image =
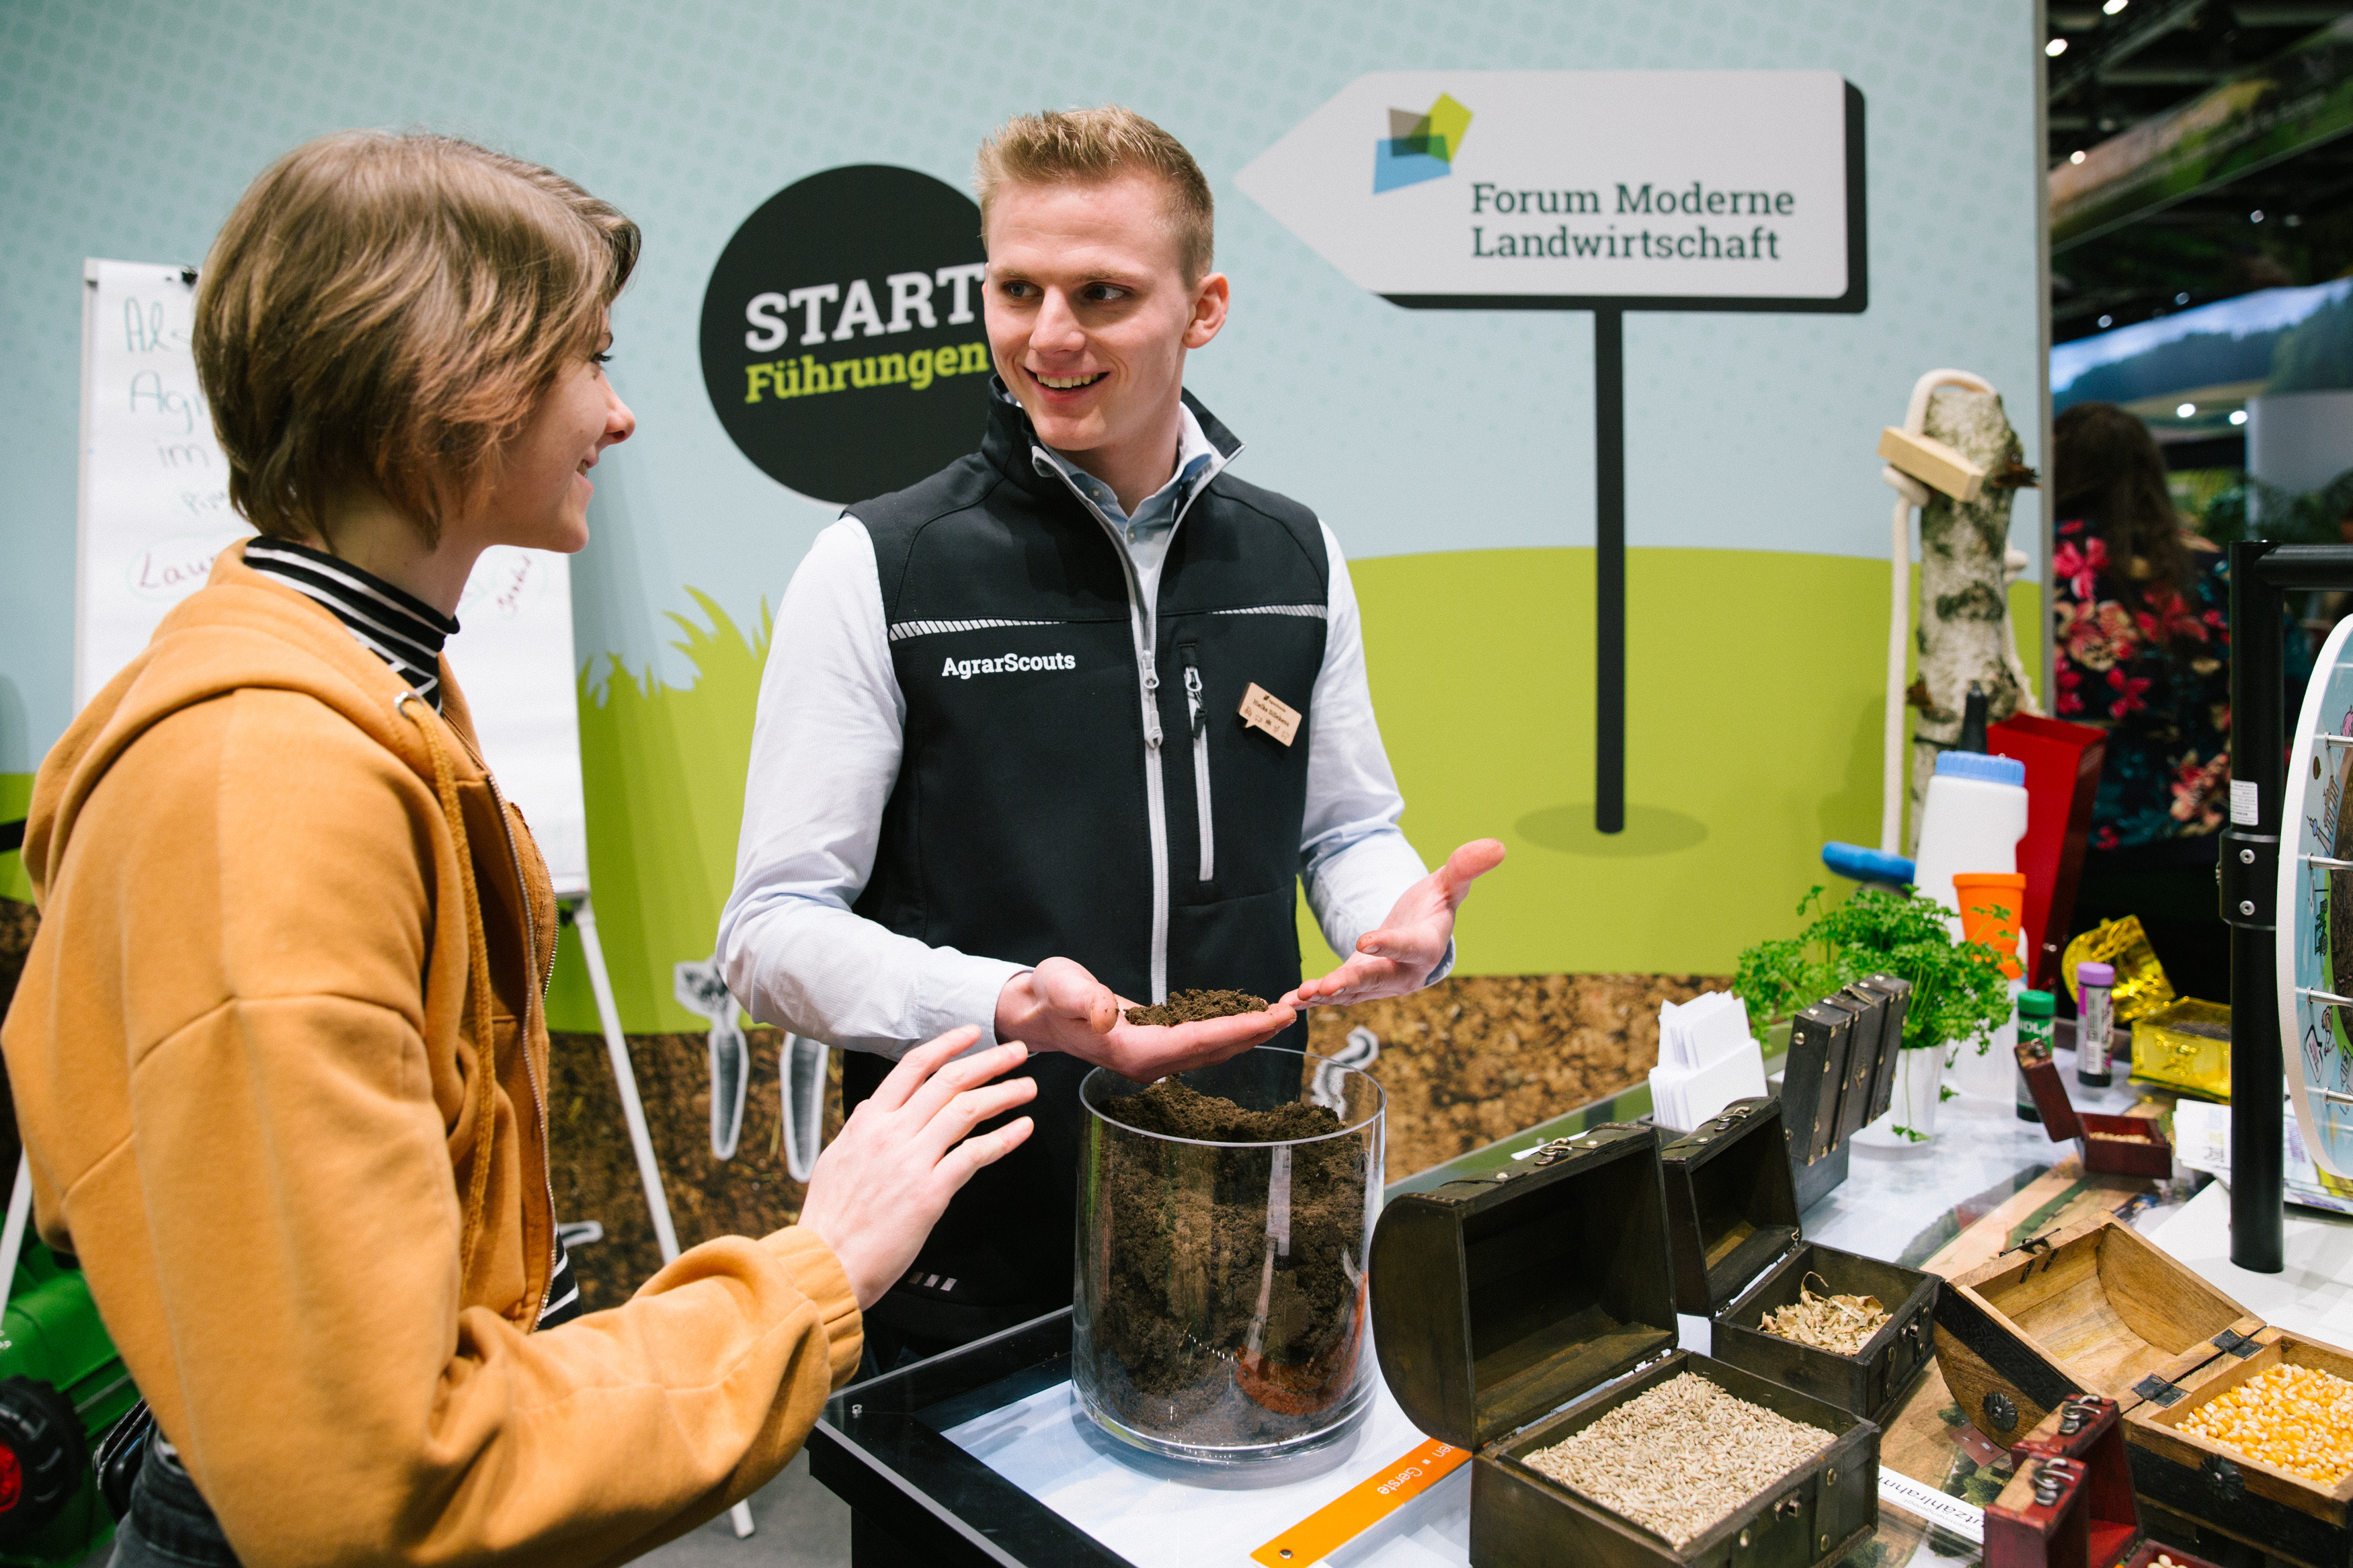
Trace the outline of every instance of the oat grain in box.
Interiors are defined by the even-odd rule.
[[[1405,1413],[1422,1432],[1473,1450],[1469,1559],[1474,1568],[1594,1563],[1622,1568],[1813,1568],[1861,1544],[1876,1527],[1879,1427],[1847,1409],[1721,1361],[1679,1350],[1659,1138],[1651,1127],[1611,1124],[1556,1141],[1510,1169],[1390,1198],[1377,1225],[1371,1257],[1374,1338],[1383,1376]],[[1726,1502],[1726,1513],[1693,1533],[1687,1520],[1653,1530],[1528,1463],[1650,1393],[1690,1374],[1722,1394],[1821,1432],[1820,1450]]]

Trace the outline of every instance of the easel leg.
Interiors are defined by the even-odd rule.
[[[680,1250],[633,1070],[619,1021],[607,970],[597,934],[592,900],[584,895],[575,905],[575,917],[598,1014],[651,1221],[664,1262],[674,1260]]]
[[[0,1306],[4,1306],[12,1290],[15,1268],[21,1254],[25,1235],[28,1226],[32,1197],[28,1155],[21,1152],[4,1227],[0,1227]]]
[[[606,1042],[649,1209],[664,1263],[676,1259],[680,1248],[618,1016],[589,898],[584,896],[575,903],[575,917]],[[753,1535],[755,1526],[747,1502],[740,1501],[730,1510],[729,1518],[737,1540]]]

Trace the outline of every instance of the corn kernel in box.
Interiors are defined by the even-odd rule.
[[[2333,1487],[2353,1472],[2353,1383],[2323,1369],[2281,1363],[2208,1403],[2183,1418],[2179,1427],[2326,1487]]]

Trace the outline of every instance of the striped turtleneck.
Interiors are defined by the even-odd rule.
[[[394,585],[330,553],[282,539],[264,537],[248,541],[244,564],[274,577],[330,609],[361,644],[384,659],[404,680],[439,710],[442,703],[438,660],[447,638],[459,631],[459,622]]]

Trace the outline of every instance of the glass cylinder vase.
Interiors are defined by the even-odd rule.
[[[1123,1121],[1118,1101],[1150,1087],[1098,1067],[1080,1085],[1086,1116],[1081,1161],[1072,1383],[1085,1413],[1114,1438],[1164,1456],[1215,1464],[1241,1464],[1324,1447],[1356,1428],[1370,1407],[1376,1373],[1367,1329],[1366,1268],[1383,1173],[1383,1091],[1369,1075],[1308,1053],[1262,1047],[1226,1064],[1176,1076],[1185,1087],[1258,1112],[1304,1104],[1332,1114],[1292,1116],[1313,1135],[1227,1142],[1145,1131]]]

